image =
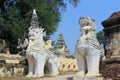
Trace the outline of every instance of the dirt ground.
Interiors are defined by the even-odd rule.
[[[4,78],[0,78],[0,80],[73,80],[71,78],[74,76],[71,74],[67,75],[61,75],[54,77],[49,77],[39,78],[33,79],[35,78],[31,78],[19,77],[13,77],[7,78],[9,77]]]
[[[36,78],[26,78],[25,76],[13,77],[8,77],[0,78],[0,80],[73,80],[72,77],[76,74],[74,73],[65,73],[58,76],[54,77],[50,77]]]

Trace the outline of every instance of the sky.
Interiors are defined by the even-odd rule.
[[[102,27],[101,22],[105,20],[110,17],[110,15],[114,12],[120,11],[120,0],[93,0],[81,0],[77,7],[73,7],[72,5],[68,3],[67,6],[67,8],[65,12],[62,12],[61,18],[62,16],[61,22],[59,23],[57,31],[52,35],[51,34],[51,39],[56,42],[58,38],[58,36],[61,32],[62,33],[66,44],[68,49],[69,49],[72,54],[74,53],[76,42],[80,36],[81,35],[80,32],[80,27],[78,21],[80,17],[84,17],[88,16],[95,19],[96,29],[97,27],[96,31],[98,32],[102,30],[103,30],[103,25]]]

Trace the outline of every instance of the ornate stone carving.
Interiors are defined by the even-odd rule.
[[[54,51],[55,54],[60,57],[70,57],[70,51],[68,50],[63,37],[62,33],[60,33],[58,37],[58,39],[55,46]]]
[[[77,60],[72,58],[58,57],[59,60],[61,64],[60,65],[60,71],[63,72],[77,71],[78,71],[78,67]]]
[[[33,10],[33,14],[31,22],[31,27],[29,28],[28,37],[29,44],[26,51],[26,57],[28,61],[29,66],[28,75],[25,77],[43,77],[44,75],[44,68],[45,64],[48,66],[51,76],[55,76],[59,74],[59,66],[60,64],[57,58],[51,51],[47,49],[45,45],[43,44],[44,40],[43,42],[43,36],[46,36],[44,29],[40,27],[39,26],[37,15],[35,10]]]
[[[75,54],[78,62],[79,71],[76,75],[80,76],[81,77],[85,76],[90,77],[98,76],[100,75],[99,72],[99,65],[101,57],[104,56],[104,52],[99,43],[96,37],[96,27],[94,21],[95,20],[89,17],[81,17],[79,21],[81,28],[81,36],[77,42],[75,50]]]
[[[0,53],[10,54],[9,48],[6,43],[5,40],[1,39],[0,40]]]
[[[10,77],[14,75],[17,75],[18,72],[22,75],[24,74],[24,70],[23,72],[25,66],[23,65],[25,64],[20,63],[25,59],[23,57],[19,55],[7,54],[0,54],[0,66],[1,64],[0,69],[0,77]],[[19,72],[19,71],[20,71],[21,72]]]
[[[26,50],[28,46],[28,42],[29,42],[27,37],[25,37],[25,39],[23,43],[22,43],[21,39],[18,39],[18,44],[17,48],[18,50],[18,54],[24,56],[26,55]]]

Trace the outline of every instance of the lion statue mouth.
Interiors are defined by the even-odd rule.
[[[86,36],[89,32],[89,30],[85,30],[85,34]]]

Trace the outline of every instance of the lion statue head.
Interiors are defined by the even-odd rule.
[[[29,40],[35,41],[33,40],[42,41],[43,41],[43,37],[46,36],[46,33],[43,28],[39,27],[33,28],[35,27],[30,27],[29,30],[28,34]]]
[[[87,17],[80,17],[79,22],[79,23],[81,27],[90,26],[92,27],[92,30],[96,30],[95,24],[95,20],[93,18]]]

